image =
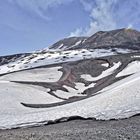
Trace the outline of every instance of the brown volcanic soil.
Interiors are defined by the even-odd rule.
[[[26,128],[17,129],[0,131],[0,140],[139,140],[140,138],[140,115],[138,115],[131,118],[122,120],[99,121],[91,120],[75,120],[67,122],[59,123],[40,127]]]

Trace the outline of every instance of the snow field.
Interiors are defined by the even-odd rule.
[[[57,82],[61,77],[63,73],[61,71],[57,71],[63,67],[53,67],[51,68],[38,68],[30,70],[22,71],[13,73],[6,75],[0,77],[0,81],[4,81],[2,80],[9,81],[21,81],[36,82]]]
[[[140,112],[140,73],[137,73],[122,80],[108,87],[108,90],[101,91],[103,92],[103,93],[80,101],[50,108],[42,109],[38,109],[26,108],[22,106],[18,103],[20,99],[13,99],[18,97],[19,92],[18,91],[14,92],[15,95],[10,96],[12,92],[4,91],[0,91],[0,98],[4,100],[3,102],[0,102],[0,107],[3,108],[0,113],[0,128],[4,129],[7,128],[26,126],[34,124],[35,125],[40,124],[41,121],[45,121],[54,120],[64,117],[76,116],[80,116],[85,118],[92,117],[98,119],[107,120],[112,119],[127,118]],[[3,98],[5,94],[6,98]],[[43,102],[42,100],[41,98],[41,102]],[[7,100],[6,102],[4,101]]]

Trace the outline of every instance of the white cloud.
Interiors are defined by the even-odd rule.
[[[94,3],[89,0],[88,1],[86,0],[80,0],[81,4],[83,5],[84,9],[90,13],[91,22],[90,22],[88,27],[87,27],[83,30],[76,29],[76,31],[71,33],[71,35],[76,36],[78,32],[79,34],[77,35],[80,35],[81,32],[81,35],[85,35],[89,36],[98,31],[103,30],[109,30],[114,29],[116,28],[116,24],[113,18],[111,9],[113,4],[114,5],[117,1],[118,0],[95,0]]]
[[[129,29],[133,28],[133,25],[131,24],[129,24],[127,28],[128,29]]]
[[[92,22],[91,20],[90,26],[86,33],[87,35],[91,35],[96,32],[100,30],[110,30],[116,28],[116,24],[113,18],[111,10],[112,5],[116,3],[115,2],[114,0],[96,0],[96,7],[93,8],[91,12],[91,16]]]
[[[85,36],[85,35],[89,36],[93,34],[98,31],[102,31],[111,30],[118,28],[122,28],[126,27],[131,28],[139,28],[140,18],[139,19],[140,12],[139,8],[140,4],[140,1],[138,0],[129,0],[125,1],[117,0],[80,0],[80,1],[83,6],[85,11],[88,12],[89,12],[89,16],[91,20],[89,24],[85,29],[79,31],[79,29],[77,29],[70,34],[74,36],[77,35],[77,32],[79,33],[78,35]]]

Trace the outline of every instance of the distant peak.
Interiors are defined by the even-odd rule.
[[[48,48],[51,49],[67,50],[71,49],[88,48],[94,48],[110,46],[127,46],[129,47],[131,43],[131,48],[136,47],[134,48],[139,48],[140,40],[140,32],[134,29],[129,27],[130,28],[124,28],[108,31],[99,31],[92,35],[93,36],[87,37],[73,37],[65,38],[57,42],[50,47]],[[133,44],[135,45],[132,45]]]

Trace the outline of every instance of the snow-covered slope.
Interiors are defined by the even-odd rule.
[[[61,101],[62,100],[53,97],[48,94],[46,89],[35,86],[18,84],[17,83],[5,82],[6,81],[0,83],[0,100],[1,98],[0,106],[1,110],[0,111],[0,127],[1,129],[17,127],[32,125],[36,125],[41,123],[46,123],[51,120],[54,121],[63,117],[78,116],[85,117],[83,118],[93,117],[93,118],[106,120],[111,119],[127,118],[140,112],[140,73],[137,73],[114,84],[108,87],[109,88],[101,92],[101,94],[76,102],[68,104],[61,106],[51,107],[53,108],[37,109],[24,107],[20,102],[33,103],[52,103]],[[82,89],[82,85],[77,88]],[[68,92],[63,94],[69,94]]]
[[[22,57],[22,58],[10,63],[1,65],[0,68],[0,74],[10,73],[11,72],[27,69],[43,66],[55,64],[67,62],[82,60],[87,59],[93,58],[97,58],[105,56],[116,55],[119,53],[123,53],[121,54],[132,52],[128,49],[115,49],[117,50],[111,49],[79,49],[79,50],[61,51],[55,51],[37,52],[32,54],[28,56]]]

